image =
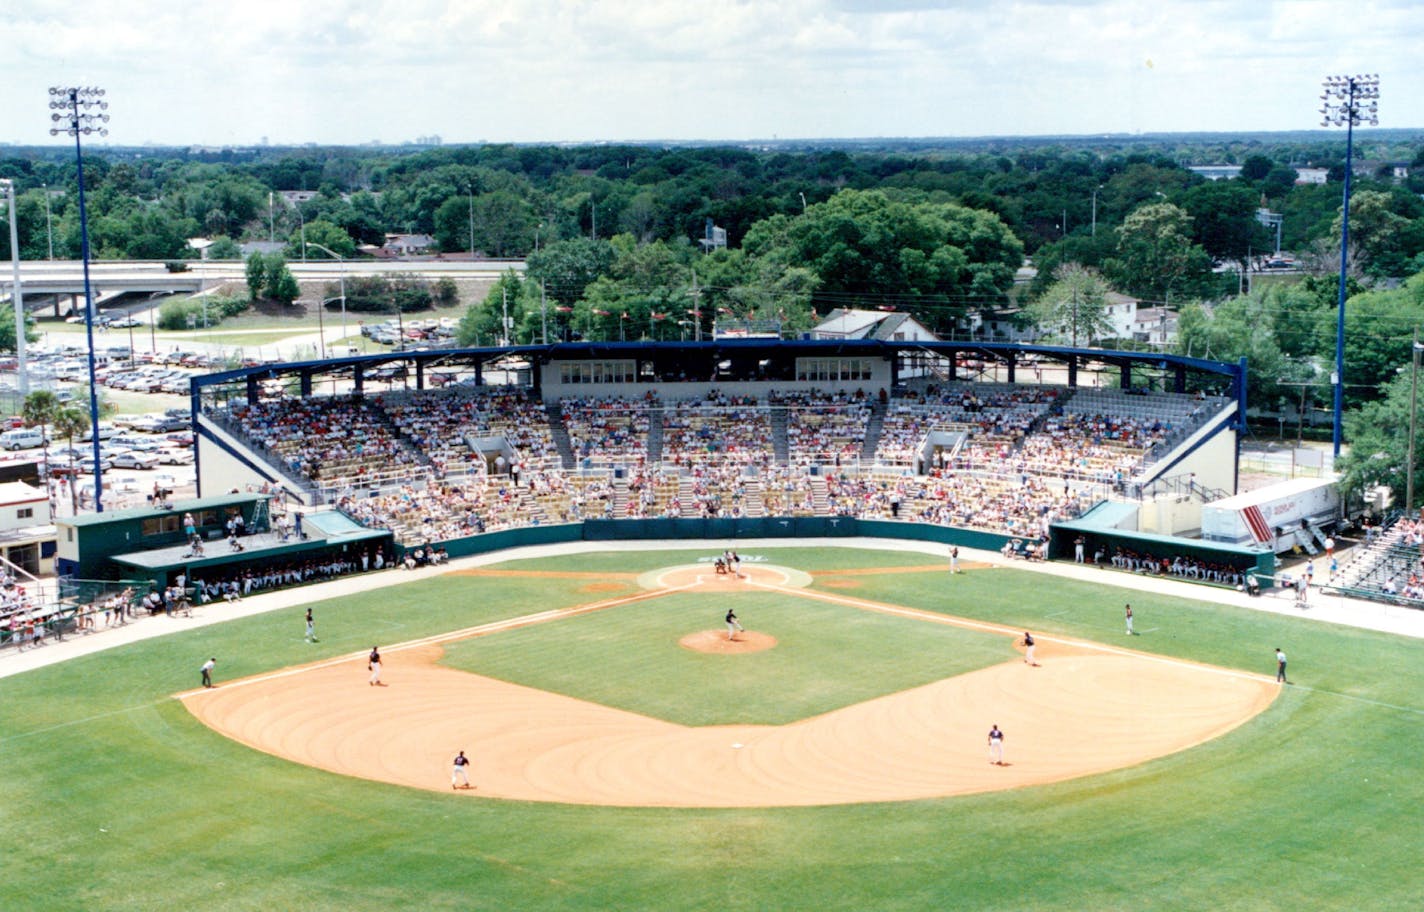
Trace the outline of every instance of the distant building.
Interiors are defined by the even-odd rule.
[[[837,309],[830,312],[823,321],[811,330],[811,339],[868,339],[894,341],[936,341],[938,336],[908,314],[892,311],[848,309]]]
[[[380,255],[386,257],[394,257],[418,255],[430,253],[436,242],[432,236],[425,234],[386,234],[385,243],[380,251]]]
[[[1159,347],[1164,347],[1175,341],[1177,330],[1177,314],[1164,307],[1148,307],[1136,309],[1129,337],[1135,341]]]
[[[1242,167],[1238,165],[1213,164],[1209,165],[1189,166],[1188,170],[1210,180],[1234,179],[1240,176]]]
[[[1329,169],[1325,168],[1308,167],[1296,168],[1297,177],[1295,183],[1298,185],[1306,185],[1323,184],[1327,183],[1327,178]]]
[[[0,551],[8,562],[35,576],[53,572],[56,548],[56,529],[53,524],[49,497],[44,489],[19,481],[0,483]]]

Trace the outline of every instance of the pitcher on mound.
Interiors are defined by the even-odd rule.
[[[725,617],[725,621],[728,632],[728,640],[733,642],[736,638],[736,633],[744,630],[733,610],[729,609]]]

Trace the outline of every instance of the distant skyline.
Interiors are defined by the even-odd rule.
[[[109,93],[112,145],[208,145],[401,143],[438,134],[444,143],[1010,136],[1309,130],[1319,128],[1320,82],[1331,74],[1379,73],[1381,128],[1424,128],[1424,18],[1411,0],[1204,0],[879,0],[797,0],[690,3],[665,0],[400,0],[255,0],[242,4],[197,4],[158,0],[29,0],[4,16],[7,53],[0,62],[0,143],[50,145],[49,85],[98,85]]]

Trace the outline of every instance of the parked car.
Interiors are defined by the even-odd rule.
[[[118,454],[109,463],[114,468],[122,468],[148,470],[155,468],[159,463],[159,457],[151,453],[129,450]]]
[[[154,454],[160,463],[166,465],[190,465],[194,463],[194,455],[191,450],[173,447],[158,450]]]
[[[47,442],[43,430],[38,427],[23,427],[7,430],[0,434],[0,447],[12,451],[43,446]]]
[[[95,461],[91,455],[78,463],[79,471],[85,474],[93,474],[95,470]],[[112,466],[112,462],[110,459],[101,457],[98,464],[102,471],[108,471]]]
[[[194,443],[194,436],[190,429],[169,434],[164,438],[173,445],[181,447],[191,447]]]

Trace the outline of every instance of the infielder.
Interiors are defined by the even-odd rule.
[[[381,680],[382,662],[378,647],[374,646],[368,658],[368,669],[371,673],[368,683],[373,686],[386,686]]]
[[[1025,649],[1024,662],[1031,665],[1037,664],[1034,660],[1035,642],[1031,634],[1026,631],[1023,640]]]
[[[452,789],[459,788],[471,789],[467,773],[467,768],[470,762],[463,751],[459,751],[453,762],[452,775],[451,779]]]
[[[728,641],[736,640],[735,634],[744,630],[733,610],[729,609],[725,617],[725,621],[728,631]]]
[[[989,762],[994,765],[1003,765],[1003,746],[1004,734],[995,723],[988,734],[987,739],[989,758]]]

